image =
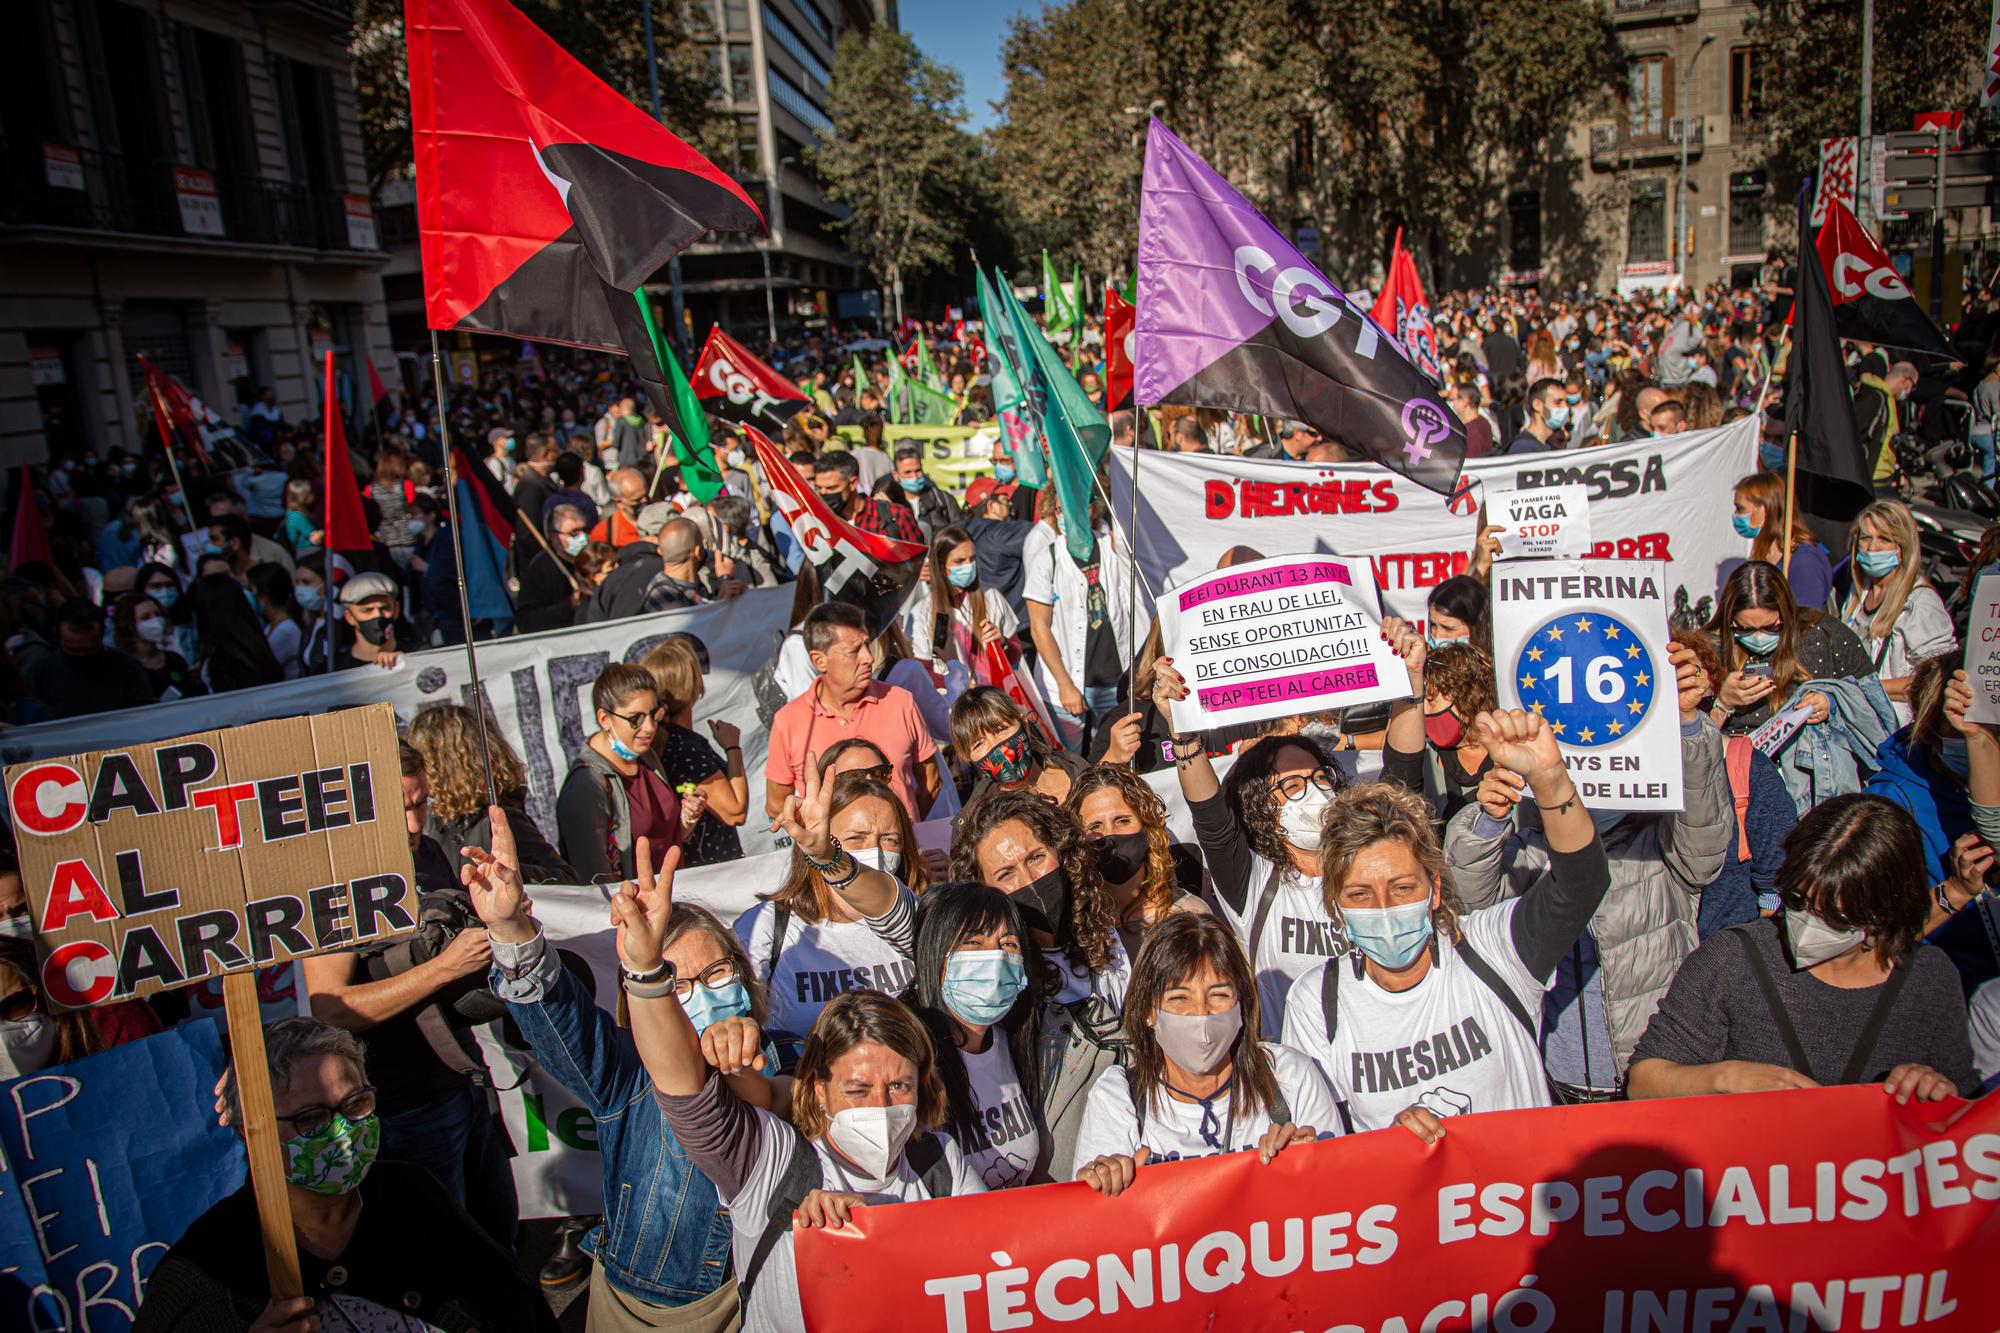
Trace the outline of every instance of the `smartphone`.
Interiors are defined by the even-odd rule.
[[[1742,669],[1742,675],[1754,677],[1773,678],[1774,674],[1772,664],[1766,661],[1748,662]]]

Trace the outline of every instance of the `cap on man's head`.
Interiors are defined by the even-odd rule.
[[[343,606],[354,606],[370,600],[387,600],[397,603],[400,599],[396,583],[387,575],[375,572],[365,572],[351,577],[340,587],[339,600]]]
[[[670,521],[679,515],[673,504],[661,501],[647,504],[638,510],[633,520],[634,524],[641,536],[655,539]]]
[[[502,426],[497,426],[490,429],[487,435],[489,445],[498,443],[512,436],[514,432],[509,428]]]
[[[969,508],[976,510],[993,498],[1010,501],[1017,488],[1017,483],[1011,482],[1003,484],[990,476],[981,476],[974,479],[967,488],[966,503]]]

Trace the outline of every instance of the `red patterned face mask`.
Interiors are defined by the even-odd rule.
[[[1004,785],[1018,782],[1026,777],[1030,767],[1030,753],[1026,728],[1021,728],[991,749],[976,761],[980,770],[997,783]]]

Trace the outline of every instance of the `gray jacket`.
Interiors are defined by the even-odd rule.
[[[1721,733],[1704,717],[1695,736],[1683,736],[1684,808],[1680,813],[1625,820],[1604,839],[1613,885],[1588,926],[1601,956],[1601,987],[1616,1063],[1621,1075],[1681,962],[1697,945],[1696,910],[1700,892],[1717,877],[1734,842],[1735,827]],[[1549,872],[1549,849],[1539,829],[1492,828],[1494,821],[1475,803],[1458,812],[1447,828],[1445,849],[1458,894],[1468,909],[1475,910],[1526,894]]]

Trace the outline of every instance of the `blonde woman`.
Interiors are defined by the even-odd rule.
[[[484,768],[477,717],[459,704],[435,704],[419,712],[404,737],[423,757],[431,794],[426,831],[446,851],[455,871],[466,862],[460,849],[470,846],[491,852],[493,833],[489,823]],[[576,883],[576,873],[549,842],[526,810],[526,768],[496,726],[487,727],[496,796],[512,828],[522,877],[528,883]]]
[[[1941,598],[1922,575],[1919,542],[1914,518],[1907,507],[1896,501],[1877,501],[1862,511],[1851,530],[1849,549],[1853,587],[1842,609],[1842,619],[1862,642],[1903,726],[1911,723],[1910,686],[1918,664],[1958,646],[1953,624]]]

